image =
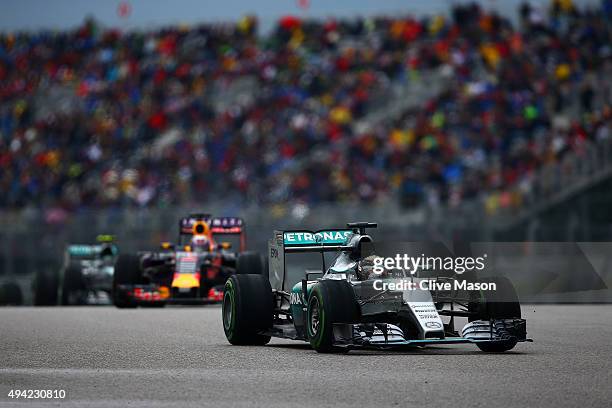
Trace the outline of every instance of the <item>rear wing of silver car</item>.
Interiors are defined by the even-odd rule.
[[[291,253],[315,253],[336,252],[347,248],[346,244],[351,236],[354,232],[352,229],[330,229],[318,231],[298,230],[274,231],[274,236],[268,242],[268,259],[269,275],[271,286],[278,290],[286,290],[285,285],[286,277],[286,254]]]
[[[377,224],[368,222],[362,222],[358,223],[348,223],[346,229],[329,229],[316,231],[300,230],[295,230],[275,231],[273,237],[268,242],[268,259],[269,277],[271,285],[274,289],[281,290],[287,290],[286,285],[286,254],[297,253],[320,253],[322,258],[322,265],[324,270],[324,253],[329,252],[335,252],[352,249],[347,245],[353,234],[364,234],[366,228],[376,228]]]
[[[106,242],[101,244],[90,245],[82,244],[83,245],[74,244],[66,246],[64,257],[65,264],[68,265],[71,261],[92,260],[106,256],[110,256],[114,257],[118,255],[118,246],[112,242]]]

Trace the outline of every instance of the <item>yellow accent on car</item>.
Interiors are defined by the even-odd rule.
[[[193,273],[186,273],[180,274],[176,273],[174,278],[172,282],[172,288],[190,288],[199,287],[200,285],[199,281]]]

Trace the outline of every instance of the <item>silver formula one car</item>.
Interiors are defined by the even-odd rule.
[[[422,289],[418,283],[421,278],[401,270],[392,270],[380,275],[372,275],[369,270],[374,254],[367,252],[373,241],[365,229],[377,227],[375,223],[349,223],[346,229],[317,231],[276,231],[269,243],[269,277],[262,274],[233,275],[226,283],[222,307],[223,326],[228,341],[235,345],[268,343],[272,337],[276,337],[308,341],[317,352],[341,352],[356,348],[385,349],[436,344],[472,343],[486,352],[501,352],[513,349],[518,342],[529,341],[526,336],[526,321],[522,319],[519,302],[512,283],[505,277],[480,278],[470,283],[475,287],[496,287],[496,290],[467,292],[462,294]],[[286,254],[310,253],[321,257],[322,267],[320,271],[307,271],[299,282],[289,282],[286,266]],[[468,322],[459,333],[455,327],[455,317],[467,317]],[[326,268],[325,255],[328,251],[337,253],[330,265]],[[412,282],[411,289],[398,289],[407,281]]]
[[[110,304],[113,278],[115,265],[119,250],[112,235],[98,235],[96,244],[75,244],[67,245],[64,254],[64,260],[62,268],[52,275],[38,274],[35,280],[34,287],[35,304],[42,305],[85,305]]]

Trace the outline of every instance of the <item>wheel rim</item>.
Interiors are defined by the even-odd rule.
[[[309,325],[310,330],[312,337],[316,336],[319,330],[320,326],[320,307],[318,298],[315,295],[310,302]]]
[[[222,308],[223,318],[223,324],[226,331],[230,329],[233,317],[232,306],[232,296],[230,291],[226,291],[224,295]]]

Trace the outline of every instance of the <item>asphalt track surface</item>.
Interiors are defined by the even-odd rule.
[[[155,309],[119,310],[109,307],[55,308],[0,308],[0,406],[103,406],[134,407],[189,406],[241,407],[246,406],[299,407],[424,407],[610,407],[612,394],[612,305],[570,306],[523,306],[523,314],[528,320],[528,333],[536,342],[519,344],[515,351],[499,355],[482,353],[471,345],[450,345],[399,352],[352,351],[346,355],[322,355],[312,351],[305,343],[277,340],[265,347],[237,347],[228,345],[223,334],[219,306]],[[68,397],[61,401],[9,400],[8,390],[15,389],[65,389]]]

